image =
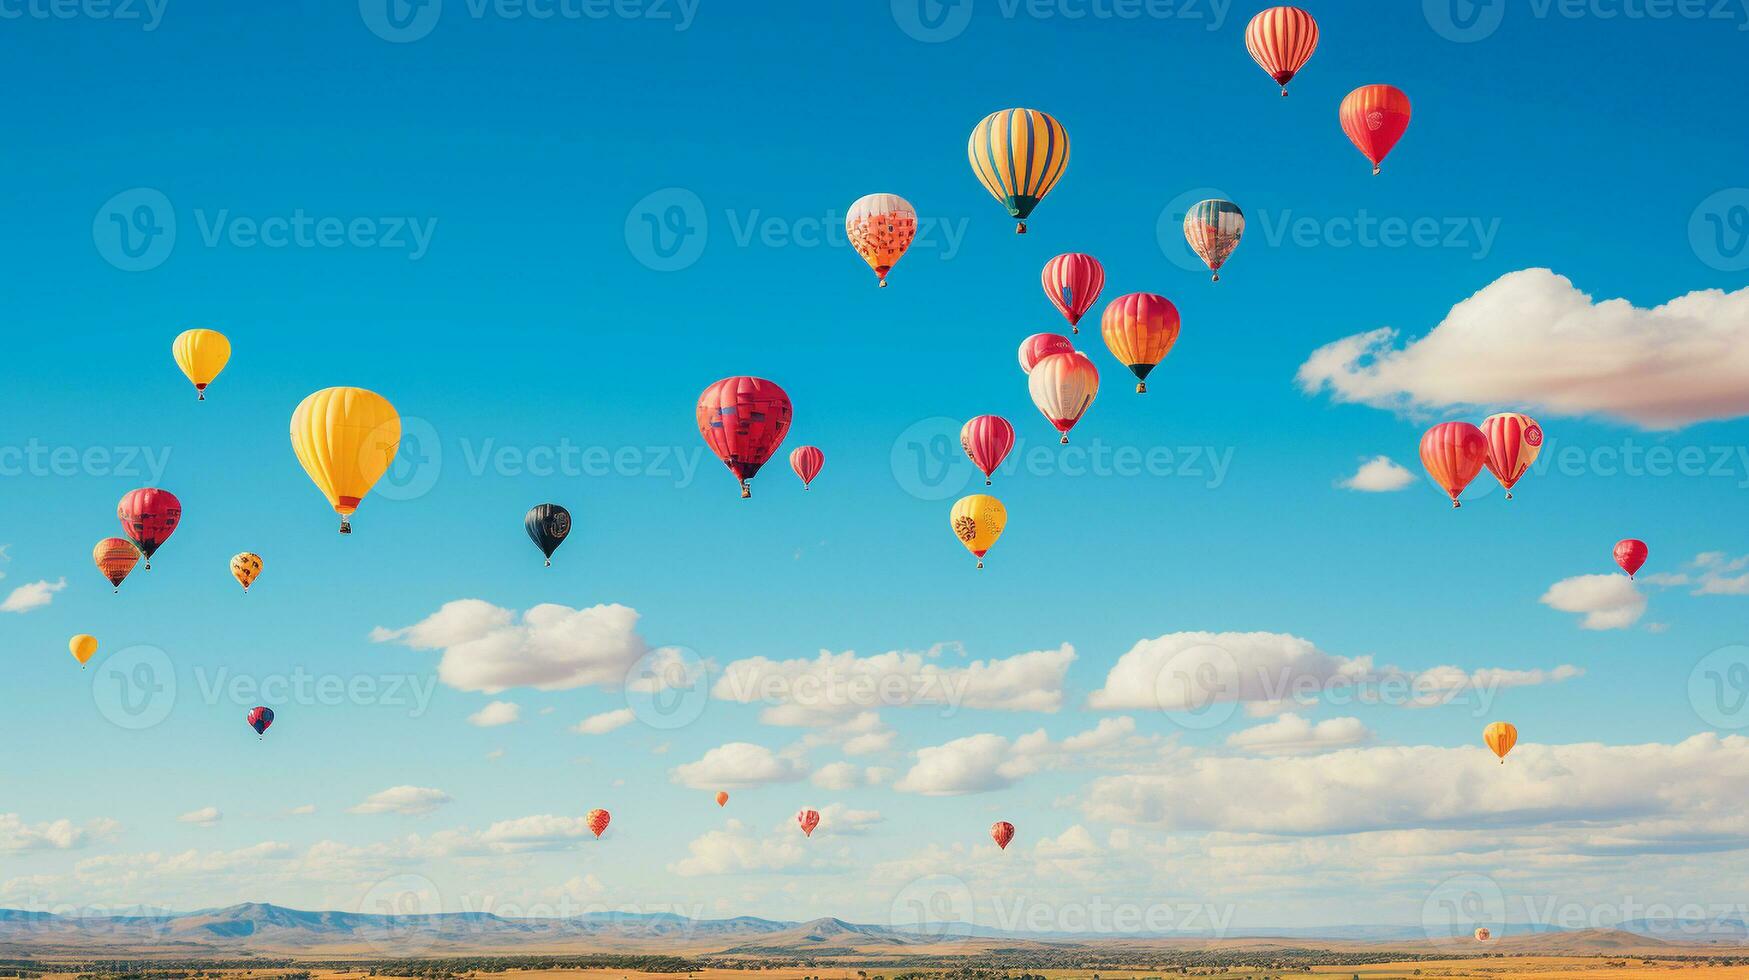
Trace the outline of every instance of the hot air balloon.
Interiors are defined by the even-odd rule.
[[[1278,6],[1266,9],[1253,17],[1247,26],[1245,37],[1246,45],[1252,57],[1281,87],[1281,96],[1288,96],[1287,84],[1304,66],[1316,50],[1319,34],[1317,23],[1309,13],[1297,7]]]
[[[1048,420],[1062,433],[1061,442],[1067,445],[1069,432],[1089,408],[1098,390],[1098,371],[1084,354],[1078,352],[1050,355],[1037,362],[1029,376],[1029,390],[1035,404]]]
[[[1053,333],[1039,333],[1027,337],[1021,344],[1018,351],[1019,361],[1024,373],[1030,374],[1033,366],[1040,359],[1051,354],[1062,353],[1071,353],[1075,350],[1073,344],[1069,339]]]
[[[804,483],[804,490],[808,489],[813,479],[817,477],[823,466],[824,459],[822,450],[813,446],[801,446],[792,451],[789,458],[792,469]]]
[[[917,228],[916,213],[911,204],[899,195],[885,193],[864,195],[851,205],[846,217],[845,227],[850,244],[875,272],[882,288],[887,286],[887,275],[913,242]]]
[[[1516,743],[1518,736],[1515,726],[1506,722],[1493,722],[1484,729],[1484,742],[1499,758],[1503,766],[1507,754],[1511,751]]]
[[[724,807],[729,799],[729,794],[725,791],[718,791],[715,795],[715,800],[718,806],[720,807]]]
[[[976,494],[962,498],[955,503],[950,513],[950,528],[963,545],[978,559],[977,568],[984,568],[983,558],[1003,532],[1006,521],[1005,508],[999,500],[990,495]]]
[[[1104,285],[1103,267],[1095,257],[1082,253],[1065,253],[1056,256],[1045,264],[1040,280],[1050,301],[1070,324],[1074,333],[1078,333],[1078,322],[1093,307]]]
[[[1534,462],[1544,441],[1544,432],[1532,418],[1519,413],[1500,413],[1487,417],[1480,426],[1488,442],[1487,467],[1505,489],[1507,499],[1513,499],[1512,489]]]
[[[1359,87],[1344,98],[1339,110],[1339,119],[1345,132],[1354,144],[1373,164],[1373,175],[1380,174],[1380,164],[1404,133],[1410,121],[1411,109],[1409,100],[1401,90],[1389,85],[1375,84]]]
[[[1461,507],[1460,495],[1482,468],[1487,458],[1489,441],[1479,428],[1466,422],[1447,422],[1434,426],[1425,432],[1420,443],[1420,455],[1425,468],[1436,484],[1450,496],[1454,508]]]
[[[819,824],[821,817],[817,810],[809,809],[802,809],[796,815],[796,820],[804,835],[810,837]]]
[[[1138,377],[1137,393],[1147,392],[1145,378],[1173,347],[1180,333],[1180,315],[1174,304],[1163,296],[1149,293],[1132,293],[1113,300],[1102,314],[1101,330],[1110,351]]]
[[[97,568],[112,585],[115,592],[119,594],[119,586],[127,577],[141,557],[137,548],[129,541],[125,539],[112,537],[98,541],[93,550],[93,559]]]
[[[990,832],[992,839],[1004,851],[1014,837],[1015,829],[1013,824],[1005,821],[997,821],[992,826]]]
[[[334,387],[315,392],[302,400],[291,418],[290,435],[293,449],[307,474],[341,517],[339,532],[351,534],[350,518],[372,487],[389,468],[397,452],[401,436],[401,418],[388,400],[369,390],[352,387]]]
[[[179,500],[170,492],[156,488],[141,488],[128,492],[118,503],[117,514],[125,535],[145,559],[145,569],[151,570],[151,557],[171,535],[179,524],[182,510]]]
[[[230,569],[232,576],[242,585],[245,595],[263,568],[263,560],[259,555],[247,552],[236,554],[230,561]]]
[[[257,706],[250,711],[246,717],[247,724],[263,739],[265,733],[275,720],[275,713],[269,708],[262,706]]]
[[[1183,225],[1186,241],[1211,270],[1211,281],[1220,282],[1219,270],[1239,244],[1245,227],[1245,218],[1240,208],[1234,202],[1218,199],[1209,199],[1197,203],[1187,210]]]
[[[73,657],[84,667],[96,653],[98,649],[98,642],[96,638],[88,634],[80,634],[72,637],[69,642],[69,649]]]
[[[992,415],[980,415],[966,422],[960,431],[960,442],[963,449],[974,464],[986,477],[986,486],[991,485],[991,475],[1002,463],[1014,445],[1015,435],[1012,425],[1003,417]]]
[[[173,343],[173,357],[182,371],[194,385],[199,393],[198,400],[204,400],[207,387],[222,371],[230,359],[231,349],[228,339],[221,333],[208,329],[191,329],[180,334]]]
[[[976,126],[968,142],[968,156],[975,174],[989,192],[1017,219],[1016,234],[1026,233],[1025,219],[1061,178],[1069,158],[1069,139],[1063,126],[1045,112],[1029,109],[1009,109],[991,113]]]
[[[1491,931],[1485,927],[1478,927],[1474,932],[1474,936],[1477,941],[1488,941],[1491,937]]]
[[[532,506],[525,516],[525,531],[533,542],[543,553],[546,567],[551,567],[551,556],[564,541],[571,530],[572,521],[570,512],[562,506],[554,503],[543,503]]]
[[[707,444],[739,480],[742,498],[750,497],[749,481],[777,450],[786,435],[792,420],[791,403],[786,393],[775,383],[754,377],[731,377],[712,384],[701,394],[696,413],[699,431]]]
[[[607,810],[598,808],[590,810],[586,816],[586,825],[596,839],[600,838],[607,828],[611,820],[611,814]]]
[[[1619,541],[1615,546],[1613,552],[1614,560],[1632,579],[1648,558],[1649,549],[1645,542],[1632,538]]]

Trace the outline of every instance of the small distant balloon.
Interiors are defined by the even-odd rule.
[[[984,568],[983,559],[1002,534],[1006,523],[1006,507],[996,498],[986,494],[976,494],[962,498],[955,503],[950,513],[950,528],[961,544],[978,559],[977,568]]]
[[[1629,538],[1620,541],[1614,546],[1613,555],[1616,563],[1632,578],[1645,563],[1649,555],[1649,548],[1644,541]]]
[[[997,821],[992,825],[990,833],[992,838],[999,848],[1005,850],[1015,835],[1015,829],[1012,823],[1005,821]]]
[[[1068,434],[1089,408],[1098,392],[1099,382],[1098,372],[1092,361],[1079,351],[1046,356],[1037,362],[1028,376],[1029,390],[1035,405],[1061,434],[1061,443],[1069,443]]]
[[[198,400],[205,401],[205,390],[226,366],[231,355],[231,346],[224,334],[208,329],[191,329],[180,334],[173,343],[173,357],[180,368],[197,390]]]
[[[1039,333],[1027,337],[1021,344],[1018,351],[1019,362],[1024,374],[1029,374],[1037,361],[1048,355],[1060,353],[1072,353],[1075,349],[1070,339],[1054,333]]]
[[[806,837],[810,837],[821,821],[821,815],[817,810],[809,809],[802,809],[796,815],[796,822]]]
[[[88,634],[79,634],[72,637],[69,642],[69,649],[72,656],[79,662],[82,667],[88,663],[98,650],[98,642],[96,638]]]
[[[596,808],[589,811],[586,817],[586,825],[596,839],[600,838],[607,828],[611,820],[611,814],[605,809]]]
[[[731,795],[725,791],[718,791],[715,795],[715,801],[719,807],[725,806]]]
[[[1211,271],[1211,281],[1220,282],[1219,271],[1239,244],[1245,228],[1245,219],[1242,211],[1234,202],[1218,199],[1200,201],[1187,210],[1182,227],[1187,243]]]
[[[1464,490],[1484,466],[1488,453],[1488,440],[1479,428],[1466,422],[1446,422],[1432,427],[1425,432],[1420,443],[1420,455],[1425,468],[1434,481],[1451,499],[1453,508],[1461,507],[1460,497]]]
[[[1478,927],[1474,932],[1474,936],[1477,941],[1488,941],[1491,937],[1491,931],[1485,927]]]
[[[241,585],[245,594],[261,572],[264,564],[263,559],[257,554],[245,552],[236,555],[231,559],[229,565],[231,573],[236,581]]]
[[[792,451],[789,458],[792,469],[803,482],[804,490],[809,489],[812,480],[816,478],[823,468],[824,458],[822,450],[811,445],[799,447]]]
[[[1339,118],[1343,129],[1355,146],[1373,163],[1373,175],[1379,174],[1382,161],[1392,150],[1409,125],[1411,114],[1410,100],[1402,91],[1390,85],[1375,84],[1358,87],[1344,99],[1339,110]]]
[[[275,721],[275,714],[271,709],[264,706],[257,706],[250,711],[246,717],[246,721],[259,737],[264,738],[265,733]]]
[[[110,537],[99,541],[93,549],[93,560],[97,568],[112,585],[115,592],[119,594],[119,586],[126,579],[140,559],[140,552],[128,539]]]
[[[1499,413],[1485,418],[1481,428],[1488,441],[1487,467],[1505,490],[1507,499],[1513,499],[1512,489],[1534,463],[1544,442],[1544,432],[1536,421],[1521,413]]]
[[[1247,25],[1245,36],[1246,45],[1252,57],[1281,88],[1282,98],[1288,95],[1287,85],[1305,65],[1315,52],[1320,37],[1316,20],[1304,10],[1291,6],[1277,6],[1266,9],[1255,15]]]
[[[1074,333],[1078,333],[1078,322],[1094,305],[1103,288],[1105,275],[1101,263],[1093,256],[1083,253],[1063,253],[1046,262],[1041,274],[1041,283],[1049,301],[1070,324]]]
[[[1493,722],[1484,728],[1484,741],[1490,750],[1494,752],[1503,764],[1507,755],[1515,745],[1519,735],[1515,726],[1507,722]]]
[[[543,503],[533,506],[525,515],[525,531],[537,548],[542,551],[546,567],[550,567],[552,555],[568,536],[572,527],[572,517],[567,508],[554,503]]]
[[[850,206],[845,223],[847,236],[852,246],[877,275],[880,287],[886,287],[888,274],[912,244],[917,230],[917,215],[911,204],[900,196],[888,193],[875,193],[860,198]]]
[[[986,476],[986,486],[991,485],[992,475],[1001,465],[1013,447],[1015,440],[1015,433],[1012,425],[1004,418],[994,415],[980,415],[966,422],[959,433],[961,446],[976,468]]]

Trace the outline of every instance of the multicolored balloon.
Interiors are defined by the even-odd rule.
[[[1281,97],[1288,97],[1287,84],[1304,66],[1315,52],[1319,38],[1318,25],[1312,16],[1300,8],[1289,6],[1278,6],[1264,10],[1253,17],[1247,26],[1245,34],[1246,45],[1252,57],[1281,87]]]
[[[1239,244],[1245,227],[1245,218],[1239,207],[1233,202],[1220,199],[1208,199],[1193,205],[1186,213],[1183,228],[1187,243],[1211,271],[1211,281],[1220,282],[1219,271]]]
[[[992,825],[990,833],[992,838],[1001,850],[1005,850],[1014,837],[1015,829],[1012,823],[1005,821],[997,821]]]
[[[749,482],[780,446],[791,425],[792,411],[790,398],[775,382],[739,375],[721,380],[707,387],[701,395],[696,409],[696,421],[703,440],[739,480],[742,499],[751,496]]]
[[[551,556],[566,539],[572,528],[572,517],[567,508],[554,503],[543,503],[533,506],[525,515],[525,531],[536,546],[542,551],[546,567],[551,567]]]
[[[258,738],[264,738],[265,733],[275,721],[275,714],[272,709],[262,706],[257,706],[250,711],[246,717],[247,724],[257,733]]]
[[[1420,455],[1425,468],[1438,486],[1449,495],[1454,509],[1461,506],[1460,495],[1484,466],[1488,453],[1488,440],[1479,428],[1466,422],[1445,422],[1425,431],[1420,444]]]
[[[149,572],[153,555],[174,532],[179,524],[182,513],[180,502],[173,493],[157,488],[140,488],[129,492],[118,502],[117,515],[125,535],[145,559],[145,567]]]
[[[258,576],[264,565],[263,559],[259,555],[247,552],[234,555],[229,564],[231,573],[236,581],[241,585],[245,594]]]
[[[1070,145],[1066,129],[1056,120],[1044,112],[1030,109],[1007,109],[989,114],[975,127],[968,142],[968,156],[973,171],[983,185],[1017,220],[1016,234],[1026,234],[1025,220],[1062,177],[1069,158]]]
[[[1646,543],[1640,540],[1631,538],[1618,541],[1613,550],[1614,561],[1629,575],[1631,581],[1649,557],[1649,549]]]
[[[1105,277],[1101,263],[1091,255],[1080,253],[1065,253],[1056,256],[1046,263],[1041,274],[1041,282],[1048,299],[1071,325],[1073,333],[1078,333],[1078,322],[1092,308],[1103,288]]]
[[[586,825],[596,839],[600,838],[607,828],[611,820],[611,814],[605,809],[596,808],[589,811],[586,816]]]
[[[217,331],[206,329],[191,329],[180,334],[173,343],[173,356],[180,369],[194,385],[198,393],[198,400],[204,401],[206,388],[222,371],[227,364],[231,354],[231,347],[227,337]]]
[[[1136,393],[1145,393],[1147,389],[1145,379],[1174,346],[1180,332],[1180,315],[1174,304],[1163,296],[1149,293],[1131,293],[1113,300],[1104,311],[1101,324],[1102,333],[1109,350],[1138,377]]]
[[[1099,382],[1097,369],[1085,355],[1077,351],[1046,356],[1036,363],[1029,375],[1029,391],[1036,406],[1061,434],[1061,443],[1067,445],[1069,432],[1086,412],[1097,394]]]
[[[402,431],[400,417],[391,402],[375,392],[355,387],[332,387],[310,394],[296,408],[290,422],[290,436],[294,452],[307,474],[340,517],[339,534],[351,534],[350,519],[369,491],[388,470],[397,453]]]
[[[1507,755],[1515,745],[1518,738],[1517,728],[1510,723],[1497,721],[1486,726],[1483,734],[1484,742],[1498,757],[1503,765]]]
[[[1520,413],[1500,413],[1487,417],[1480,426],[1489,444],[1486,466],[1505,490],[1507,499],[1513,499],[1512,489],[1533,464],[1539,453],[1544,440],[1543,430],[1532,418]]]
[[[114,588],[115,593],[119,593],[119,585],[126,579],[141,557],[139,551],[128,539],[110,537],[101,540],[94,546],[93,553],[94,564]]]
[[[98,649],[98,642],[96,638],[88,634],[79,634],[72,637],[69,641],[69,649],[72,656],[84,667],[96,653]]]
[[[811,445],[799,447],[792,451],[789,458],[791,468],[803,482],[805,491],[809,488],[813,479],[817,477],[823,468],[824,458],[822,450]]]
[[[1359,87],[1345,97],[1339,109],[1339,119],[1343,129],[1354,144],[1373,164],[1373,175],[1380,174],[1380,163],[1391,151],[1408,127],[1411,115],[1410,101],[1402,91],[1390,85],[1375,84]]]
[[[1040,358],[1057,353],[1070,353],[1074,351],[1073,343],[1069,339],[1053,333],[1039,333],[1027,337],[1021,344],[1018,351],[1019,362],[1024,373],[1030,374],[1033,366]]]
[[[986,486],[991,485],[991,477],[1012,449],[1015,441],[1014,429],[1006,419],[995,415],[981,415],[965,422],[960,433],[960,442],[963,449],[976,467],[986,476]]]
[[[976,494],[962,498],[955,503],[950,513],[950,528],[963,546],[978,559],[977,568],[984,568],[983,558],[1003,533],[1006,521],[1005,507],[997,498],[985,494]]]
[[[809,809],[801,809],[796,815],[796,822],[806,837],[810,837],[821,821],[821,816],[817,810]]]
[[[917,229],[917,218],[913,206],[901,196],[888,193],[877,193],[863,196],[853,203],[847,213],[845,225],[848,238],[852,246],[874,271],[882,288],[888,286],[887,275],[913,243]]]

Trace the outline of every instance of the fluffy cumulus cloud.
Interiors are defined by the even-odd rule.
[[[709,750],[698,760],[678,766],[671,773],[671,780],[695,789],[730,789],[799,781],[808,775],[807,768],[796,759],[773,752],[763,746],[745,742],[731,742]]]
[[[67,585],[65,577],[52,582],[43,580],[19,586],[12,590],[0,604],[0,612],[17,613],[27,612],[49,605],[53,600],[54,595],[65,589]]]
[[[1227,739],[1227,744],[1235,748],[1267,755],[1292,755],[1317,753],[1360,744],[1371,740],[1373,734],[1358,718],[1350,717],[1333,718],[1315,723],[1297,714],[1287,713],[1272,721],[1237,732]]]
[[[84,847],[93,841],[113,837],[121,828],[114,820],[101,819],[79,824],[67,819],[33,823],[27,822],[15,813],[0,813],[0,854],[18,854],[36,851],[66,851]]]
[[[1626,576],[1614,574],[1597,574],[1572,577],[1554,583],[1540,598],[1540,602],[1562,612],[1582,614],[1581,627],[1590,630],[1627,629],[1638,621],[1647,609],[1647,599]]]
[[[1095,728],[1054,742],[1042,728],[1012,739],[989,733],[975,734],[917,750],[915,763],[893,786],[899,791],[931,796],[963,795],[1005,789],[1023,778],[1045,768],[1098,765],[1121,758],[1151,754],[1158,746],[1157,740],[1135,735],[1132,718],[1103,718]]]
[[[365,800],[349,809],[349,813],[370,815],[381,814],[426,815],[451,802],[453,798],[439,789],[402,785],[383,790],[372,795]]]
[[[1572,416],[1597,415],[1623,420],[1646,428],[1669,429],[1700,421],[1732,418],[1749,413],[1749,291],[1699,290],[1647,309],[1621,299],[1595,300],[1549,269],[1529,269],[1507,274],[1460,303],[1428,335],[1399,346],[1399,331],[1387,327],[1346,337],[1315,350],[1298,371],[1298,382],[1309,394],[1327,390],[1334,399],[1405,411],[1513,405],[1529,411]]]
[[[812,861],[799,833],[792,828],[786,833],[755,834],[741,821],[730,819],[723,829],[711,831],[689,842],[687,856],[667,866],[669,871],[683,877],[748,873],[806,870]]]
[[[474,598],[447,602],[434,614],[411,626],[393,630],[379,627],[371,634],[376,642],[397,642],[419,650],[442,650],[438,678],[456,689],[494,694],[516,686],[560,691],[589,685],[613,688],[622,687],[628,671],[648,649],[636,630],[639,613],[618,603],[577,609],[555,604],[541,604],[520,614]]]
[[[1338,484],[1344,488],[1366,492],[1389,492],[1401,490],[1412,484],[1415,478],[1412,472],[1383,454],[1362,461],[1356,472]]]
[[[210,806],[185,813],[177,817],[178,822],[205,827],[215,826],[222,818],[222,812],[215,806]]]
[[[511,702],[493,701],[467,718],[468,723],[480,727],[496,727],[517,722],[521,716],[520,706]]]
[[[636,714],[629,708],[622,708],[592,715],[571,728],[574,733],[586,735],[599,735],[606,734],[632,723],[636,720]]]
[[[1687,571],[1640,575],[1639,580],[1648,584],[1664,587],[1692,586],[1692,594],[1697,596],[1736,595],[1749,595],[1749,556],[1732,557],[1722,552],[1705,552],[1694,557],[1687,565]]]
[[[811,780],[815,786],[829,790],[846,790],[859,787],[881,785],[889,771],[880,767],[864,767],[845,761],[840,761],[821,766],[812,773]]]

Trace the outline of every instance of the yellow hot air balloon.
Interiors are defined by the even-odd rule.
[[[1516,743],[1518,736],[1517,730],[1514,725],[1506,722],[1493,722],[1484,729],[1484,740],[1488,747],[1499,757],[1503,766],[1507,754],[1511,751]]]
[[[963,497],[954,504],[950,516],[950,527],[962,544],[978,558],[977,568],[984,568],[983,558],[1003,532],[1006,521],[1005,507],[997,498],[983,493]]]
[[[204,400],[204,393],[209,384],[222,372],[231,355],[230,342],[222,333],[208,329],[192,329],[184,332],[177,337],[173,345],[173,355],[179,367],[194,385],[199,393],[199,400]]]
[[[98,650],[98,642],[96,638],[87,634],[80,634],[72,637],[69,642],[69,648],[72,656],[83,666],[88,663]]]
[[[968,157],[975,174],[984,186],[1017,220],[1016,234],[1026,233],[1025,219],[1061,178],[1068,162],[1070,145],[1067,131],[1056,119],[1039,110],[1016,108],[991,113],[976,126],[968,142]]]
[[[230,569],[233,576],[242,586],[245,594],[262,569],[264,563],[262,558],[255,553],[243,552],[233,557],[230,562]]]
[[[388,469],[396,454],[401,435],[400,419],[394,407],[382,396],[362,388],[336,387],[318,391],[305,398],[292,415],[290,432],[293,449],[308,475],[341,516],[340,534],[351,533],[349,518],[372,487]]]

